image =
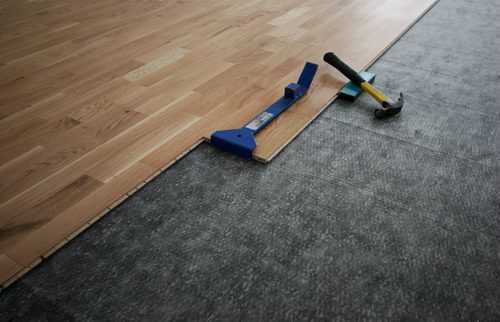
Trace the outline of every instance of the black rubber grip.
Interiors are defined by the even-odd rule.
[[[351,81],[355,84],[359,86],[365,81],[362,77],[346,64],[337,57],[334,53],[330,52],[329,52],[324,55],[324,61],[331,65],[337,69],[345,76]]]

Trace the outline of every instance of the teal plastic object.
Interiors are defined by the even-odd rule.
[[[338,93],[339,98],[353,102],[359,97],[364,90],[360,87],[352,82],[350,82],[343,87]],[[358,74],[365,80],[365,81],[371,84],[375,81],[375,77],[377,75],[363,71]]]

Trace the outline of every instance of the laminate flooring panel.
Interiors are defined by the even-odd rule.
[[[284,87],[297,80],[305,63],[309,61],[320,66],[308,93],[256,136],[258,147],[253,153],[256,160],[268,162],[330,103],[347,80],[333,68],[322,61],[323,53],[334,51],[357,71],[367,67],[437,1],[433,0],[345,0],[329,1],[313,0],[273,1],[269,0],[113,1],[42,0],[38,1],[0,1],[0,284],[6,287],[138,189],[187,153],[217,130],[240,128],[283,95]]]

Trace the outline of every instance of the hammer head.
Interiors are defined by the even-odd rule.
[[[392,116],[398,114],[401,110],[404,103],[404,97],[403,93],[400,93],[400,98],[396,101],[389,99],[383,102],[382,104],[382,108],[377,108],[374,113],[377,118],[382,118],[385,116]]]

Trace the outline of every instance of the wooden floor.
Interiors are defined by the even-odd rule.
[[[254,159],[266,162],[272,158],[331,102],[347,80],[322,60],[324,52],[333,51],[358,71],[367,67],[428,9],[436,0],[180,0],[176,1],[140,0],[65,0],[0,1],[0,284],[6,287],[192,149],[217,130],[240,128],[283,95],[284,86],[297,81],[306,60],[321,65],[309,93],[257,135],[258,148],[254,152]]]

